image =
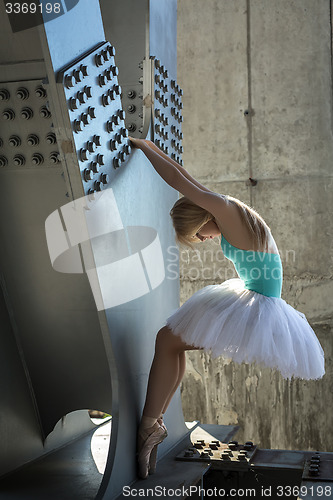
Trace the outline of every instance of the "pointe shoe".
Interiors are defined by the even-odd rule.
[[[149,468],[149,464],[150,456],[155,446],[156,446],[163,441],[167,435],[165,426],[162,427],[159,423],[156,422],[153,427],[154,428],[153,432],[146,437],[146,434],[143,432],[139,432],[139,439],[142,443],[139,449],[138,455],[139,477],[143,479],[147,479]],[[155,464],[156,462],[156,456],[155,458]]]
[[[152,451],[151,452],[149,460],[149,473],[150,475],[155,473],[156,471],[157,450],[158,445],[155,445]],[[167,429],[164,423],[162,418],[159,418],[157,421],[160,425],[165,431],[165,437],[167,437]]]

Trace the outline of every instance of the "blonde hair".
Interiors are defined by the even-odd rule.
[[[192,243],[199,242],[195,236],[206,223],[216,218],[211,213],[194,203],[186,197],[181,197],[173,206],[170,213],[176,234],[176,238],[179,243],[192,247]],[[239,200],[229,195],[219,195],[229,203],[236,205],[239,211],[242,220],[252,235],[259,249],[263,249],[264,252],[267,248],[270,229],[261,216],[251,207]]]

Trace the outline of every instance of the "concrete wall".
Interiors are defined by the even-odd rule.
[[[330,0],[236,0],[178,0],[178,81],[184,91],[184,165],[194,177],[211,189],[234,196],[255,207],[269,224],[280,249],[284,270],[283,299],[306,314],[326,353],[326,375],[321,381],[283,380],[280,374],[250,366],[223,362],[221,358],[213,361],[207,354],[194,351],[188,354],[188,369],[182,385],[183,408],[186,420],[199,419],[205,423],[240,424],[239,440],[251,439],[262,447],[331,450],[333,442],[329,413],[333,400],[330,377],[332,370],[332,208],[332,96]],[[200,288],[235,276],[232,266],[223,257],[216,241],[197,246],[200,251],[199,257],[193,251],[180,253],[181,303]],[[258,180],[257,186],[246,185],[249,177]]]

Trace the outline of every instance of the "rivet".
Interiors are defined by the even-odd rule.
[[[19,155],[15,155],[13,159],[14,164],[18,166],[21,166],[25,164],[25,159],[23,155],[17,154]]]
[[[105,75],[108,81],[111,81],[113,78],[113,74],[111,70],[110,69],[105,71]]]
[[[97,146],[101,146],[101,137],[98,135],[94,135],[93,138],[93,140],[96,145]]]
[[[105,75],[99,75],[99,86],[101,86],[101,87],[106,85],[106,83],[107,79]]]
[[[122,136],[122,137],[127,138],[128,138],[128,130],[125,128],[121,128],[120,133]]]
[[[75,70],[73,71],[73,75],[76,81],[76,83],[78,83],[82,81],[84,77],[83,73],[80,68],[79,70]]]
[[[74,131],[77,133],[83,130],[83,124],[82,120],[74,120],[73,127],[74,127]]]
[[[75,81],[75,79],[73,75],[66,75],[64,81],[65,85],[68,89],[74,87]]]
[[[3,119],[8,120],[13,120],[15,117],[15,112],[11,109],[5,109],[2,114],[3,118]]]
[[[50,112],[46,106],[44,106],[40,108],[39,112],[40,116],[44,118],[48,118],[51,117],[51,113]]]
[[[95,63],[97,67],[98,67],[104,64],[104,59],[103,54],[96,54],[95,57]]]
[[[20,113],[20,115],[22,118],[27,120],[32,118],[33,116],[33,112],[31,108],[23,108]]]
[[[155,67],[156,69],[160,68],[160,60],[156,59],[155,60]]]
[[[109,120],[106,123],[106,129],[108,133],[111,133],[113,130],[114,126],[113,121]]]
[[[139,81],[140,84],[143,85],[143,76],[140,76]]]
[[[44,160],[43,156],[39,153],[35,153],[32,157],[31,162],[35,165],[39,165],[43,163],[44,161]]]
[[[96,190],[97,191],[101,191],[102,189],[102,183],[100,181],[96,181],[94,182],[94,186]]]
[[[46,137],[46,139],[45,139],[48,144],[55,144],[57,141],[56,135],[52,132],[49,132]]]
[[[3,167],[7,165],[8,163],[8,161],[6,157],[4,156],[0,156],[0,167]]]
[[[0,100],[3,101],[8,101],[10,98],[10,94],[8,90],[6,89],[1,89],[0,92]]]
[[[102,97],[102,102],[103,106],[109,106],[107,105],[111,104],[111,98],[109,94],[103,94]]]
[[[119,117],[121,120],[125,120],[125,111],[121,109],[117,111],[119,112],[117,113]]]
[[[113,167],[116,169],[120,167],[121,163],[119,158],[117,157],[115,158],[113,158]]]
[[[171,80],[171,88],[174,89],[175,89],[175,80]]]
[[[58,152],[52,152],[49,157],[50,161],[55,164],[60,162],[60,156]]]
[[[98,173],[99,171],[99,164],[97,162],[93,161],[90,163],[90,167],[91,169],[94,173]]]
[[[88,181],[93,179],[93,173],[90,169],[86,168],[87,169],[84,169],[83,173],[83,177],[86,182],[88,182]]]
[[[109,178],[108,174],[103,173],[102,175],[101,173],[101,181],[103,184],[107,184],[109,182]]]
[[[102,154],[98,154],[96,159],[97,161],[100,165],[104,165],[105,164],[104,155]]]
[[[122,142],[122,137],[120,133],[117,133],[115,136],[116,143],[117,141],[120,145]]]
[[[88,67],[85,65],[81,64],[80,69],[84,77],[88,76],[89,72],[88,74]]]
[[[130,145],[128,144],[126,144],[123,148],[123,150],[126,155],[130,155],[132,149]]]
[[[120,85],[115,84],[113,87],[113,89],[116,95],[120,95],[122,91]]]
[[[95,152],[97,147],[95,143],[92,141],[88,141],[87,144],[87,148],[90,153],[94,153]]]
[[[18,99],[23,100],[25,100],[29,98],[29,92],[26,88],[22,87],[16,91],[16,95]]]
[[[116,99],[116,95],[114,89],[109,89],[107,92],[109,96],[112,101]]]
[[[81,119],[84,125],[89,125],[87,124],[91,123],[91,121],[92,119],[90,115],[85,113],[82,113],[81,115]]]
[[[96,109],[93,107],[88,107],[88,113],[91,117],[92,118],[96,118],[96,112],[95,114]]]
[[[21,143],[21,139],[17,136],[11,136],[9,139],[9,144],[14,147],[16,147],[20,145]]]
[[[79,152],[79,156],[81,161],[87,161],[89,156],[89,152],[85,148],[81,148]]]
[[[69,101],[69,106],[71,110],[72,111],[77,110],[79,105],[78,101],[79,100],[74,97],[71,97]]]
[[[120,117],[117,115],[113,115],[112,120],[115,125],[119,125],[120,123]]]
[[[87,96],[87,98],[91,98],[92,96],[92,87],[90,86],[85,86],[83,90]]]
[[[105,61],[109,61],[111,57],[111,55],[110,55],[108,50],[103,50],[103,56]]]
[[[86,103],[88,98],[85,92],[84,91],[80,91],[78,92],[77,93],[77,98],[81,104],[82,104]]]
[[[116,52],[114,47],[111,45],[109,46],[108,46],[106,50],[107,50],[110,55],[111,56],[115,56]]]
[[[35,93],[37,97],[41,98],[45,98],[47,95],[46,91],[43,86],[39,86],[35,89]]]
[[[119,70],[117,66],[111,66],[110,69],[113,75],[114,77],[115,75],[115,77],[119,75]]]

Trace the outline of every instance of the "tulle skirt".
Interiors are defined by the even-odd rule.
[[[202,348],[210,352],[213,357],[221,356],[239,363],[254,363],[279,370],[284,378],[298,377],[304,379],[318,379],[324,376],[324,352],[313,330],[309,324],[304,314],[298,311],[280,298],[266,296],[244,288],[244,283],[239,277],[225,281],[221,284],[207,286],[197,292],[167,319],[166,325],[187,344]]]

